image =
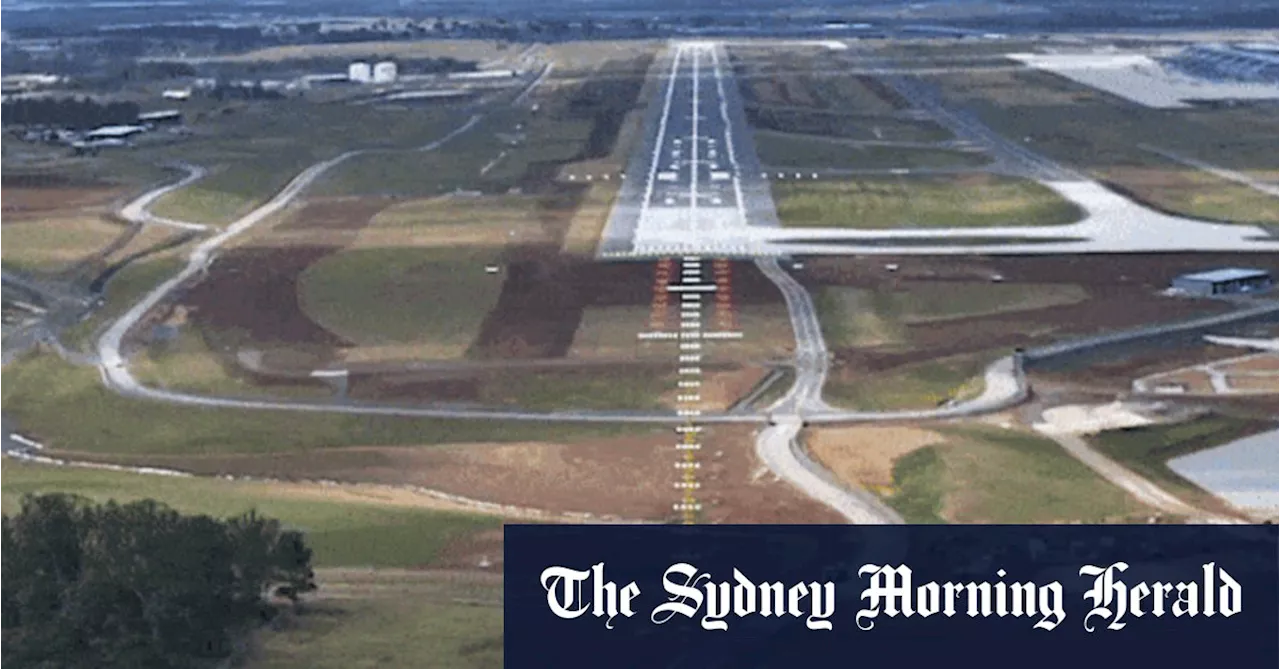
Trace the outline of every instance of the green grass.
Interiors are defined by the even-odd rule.
[[[1172,459],[1225,444],[1236,439],[1269,429],[1266,422],[1216,414],[1188,422],[1131,429],[1106,431],[1089,438],[1090,443],[1099,451],[1164,489],[1196,505],[1216,505],[1216,497],[1170,469],[1166,463]]]
[[[571,371],[518,370],[487,379],[485,385],[486,403],[505,404],[536,410],[582,409],[661,409],[660,396],[675,386],[673,376],[666,370],[655,370],[648,368],[622,370],[600,367],[593,370]]]
[[[1083,212],[1048,188],[1031,181],[990,175],[970,175],[963,177],[908,177],[864,178],[839,181],[783,181],[772,184],[779,217],[784,226],[855,228],[859,229],[930,228],[970,228],[1003,226],[1061,225],[1079,220]]]
[[[1116,182],[1122,187],[1178,213],[1233,222],[1276,224],[1276,199],[1203,173],[1188,182],[1177,175],[1186,168],[1143,148],[1145,144],[1232,170],[1273,172],[1276,168],[1277,108],[1274,103],[1240,105],[1235,108],[1163,110],[1142,107],[1050,73],[1034,71],[984,71],[930,76],[953,104],[967,108],[1002,135],[1023,142],[1029,149]],[[1145,193],[1153,187],[1149,170],[1167,170],[1168,178],[1155,196]]]
[[[482,185],[479,175],[480,169],[503,149],[504,145],[494,133],[510,130],[516,122],[512,112],[495,112],[470,130],[431,151],[402,150],[382,151],[352,157],[329,171],[313,184],[312,191],[317,196],[341,196],[379,194],[407,196],[432,196],[460,189],[476,189]]]
[[[902,290],[876,293],[878,300],[871,302],[888,318],[905,324],[924,323],[1039,309],[1078,303],[1089,298],[1089,293],[1077,284],[1044,284],[973,282],[908,283]]]
[[[25,221],[4,225],[3,232],[4,242],[0,256],[6,269],[42,273],[55,273],[70,268],[77,263],[91,258],[127,231],[125,227],[101,217],[60,213],[46,219]]]
[[[207,337],[196,323],[189,321],[177,326],[176,335],[171,339],[151,342],[131,358],[131,370],[136,378],[145,385],[200,394],[241,397],[325,398],[333,396],[333,388],[315,380],[303,379],[294,384],[274,383],[268,387],[262,387],[237,374],[237,362],[223,357],[218,351],[222,346],[217,335]],[[306,356],[306,351],[297,351],[298,356]]]
[[[764,392],[751,404],[750,408],[757,410],[762,410],[771,406],[785,395],[795,383],[796,375],[793,367],[783,367],[780,376],[773,380]]]
[[[848,287],[825,286],[816,291],[815,302],[824,338],[835,349],[900,345],[906,338],[904,329],[890,308],[890,294]]]
[[[871,374],[850,370],[838,370],[828,378],[824,391],[824,397],[833,404],[861,410],[919,409],[936,407],[950,399],[959,399],[971,394],[976,378],[999,353],[992,352],[963,355],[917,363]]]
[[[183,512],[227,517],[254,509],[306,533],[309,545],[313,546],[315,565],[324,567],[343,566],[405,567],[430,565],[443,547],[451,541],[481,530],[499,526],[497,518],[357,501],[347,502],[330,501],[275,488],[269,484],[198,478],[182,478],[10,462],[3,468],[3,507],[6,514],[16,510],[24,493],[72,492],[99,502],[109,500],[124,502],[148,498],[157,500]]]
[[[69,345],[87,349],[93,348],[97,343],[92,339],[101,329],[127,311],[147,292],[176,274],[186,264],[180,257],[165,257],[136,261],[129,264],[114,275],[107,283],[104,290],[104,305],[93,313],[91,317],[63,331],[61,335],[62,340]]]
[[[128,399],[103,388],[96,369],[74,367],[48,354],[24,359],[3,368],[3,397],[4,414],[23,432],[55,449],[111,454],[168,454],[271,453],[354,446],[391,445],[418,445],[480,441],[554,441],[625,433],[643,428],[628,425],[562,424],[493,420],[461,420],[344,415],[307,412],[238,410],[196,407]]]
[[[882,169],[981,166],[991,161],[988,156],[978,153],[926,148],[894,147],[875,145],[856,145],[831,141],[824,138],[763,132],[756,134],[755,143],[761,162],[767,166],[777,168],[818,169]]]
[[[825,338],[833,348],[899,347],[908,342],[907,325],[986,316],[1075,304],[1088,298],[1088,291],[1076,284],[1024,284],[975,282],[908,282],[895,289],[886,287],[876,290],[839,286],[824,286],[815,291],[815,302]]]
[[[1155,208],[1191,217],[1230,223],[1276,226],[1278,221],[1276,197],[1203,171],[1195,171],[1171,166],[1157,171],[1138,172],[1121,169],[1100,170],[1100,174],[1112,187],[1137,200]]]
[[[763,106],[757,106],[747,110],[753,126],[762,130],[805,135],[815,135],[865,141],[930,142],[949,140],[952,135],[942,127],[927,121],[916,121],[884,116],[846,113],[836,110],[809,110]]]
[[[946,469],[937,447],[928,446],[904,455],[895,462],[892,471],[895,492],[884,499],[908,524],[938,524],[946,522],[940,515],[944,493],[943,485]]]
[[[1000,524],[1069,522],[1122,522],[1137,518],[1144,512],[1125,492],[1102,479],[1047,438],[993,427],[945,428],[946,443],[914,451],[897,460],[893,470],[895,491],[884,499],[909,522],[995,523]]]
[[[300,98],[256,103],[223,105],[232,113],[209,112],[195,115],[188,121],[196,135],[173,145],[137,148],[139,155],[154,160],[182,160],[212,168],[208,176],[160,199],[152,209],[159,216],[210,224],[226,223],[260,205],[306,167],[352,149],[399,149],[421,146],[445,134],[466,120],[454,106],[409,110],[388,110],[374,106],[308,102]]]
[[[593,121],[552,111],[564,105],[564,99],[558,98],[546,104],[554,108],[535,116],[524,110],[493,109],[473,129],[431,152],[384,152],[356,157],[343,163],[317,182],[314,192],[323,195],[393,194],[407,196],[430,196],[459,190],[476,190],[486,193],[503,193],[520,186],[543,165],[572,162],[584,151],[593,128]],[[508,141],[523,136],[518,142]]]
[[[365,597],[309,603],[285,630],[261,633],[256,660],[246,665],[252,669],[351,669],[357,667],[415,667],[425,669],[500,669],[503,665],[503,611],[501,605],[487,603],[501,601],[501,585],[463,587],[445,583],[424,591],[415,584],[403,585],[380,575],[373,585],[393,588],[403,594],[384,595],[370,589]],[[321,594],[330,580],[321,575]]]
[[[505,276],[485,274],[485,265],[501,263],[501,247],[437,248],[377,248],[348,250],[327,256],[309,267],[299,277],[299,303],[308,316],[321,326],[355,343],[367,345],[426,342],[464,348],[474,339],[484,319],[497,302]]]

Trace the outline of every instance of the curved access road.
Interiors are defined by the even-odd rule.
[[[153,189],[125,205],[118,213],[124,219],[137,224],[154,224],[192,231],[205,231],[211,229],[207,225],[175,220],[154,215],[148,210],[157,200],[172,192],[185,187],[206,175],[208,170],[199,166],[182,163],[178,163],[171,166],[186,172],[185,176],[176,182]]]
[[[107,386],[120,393],[144,399],[199,406],[244,409],[305,411],[373,415],[523,420],[553,422],[620,422],[679,424],[687,420],[674,412],[565,410],[548,412],[514,409],[437,405],[427,407],[369,403],[349,400],[327,401],[287,400],[207,396],[144,386],[130,373],[121,350],[124,337],[143,317],[179,286],[207,269],[219,247],[287,207],[310,185],[330,169],[355,156],[380,150],[353,150],[314,165],[300,173],[266,203],[200,243],[190,254],[185,268],[144,296],[105,331],[98,341],[97,350],[102,377]],[[829,407],[820,399],[827,368],[827,354],[813,304],[806,291],[772,259],[760,260],[761,269],[777,284],[785,296],[797,334],[797,382],[774,410],[780,417],[803,411],[820,421],[865,420],[902,417],[898,414],[884,415],[849,412]],[[196,224],[160,218],[150,213],[147,208],[164,195],[189,184],[206,174],[202,167],[178,165],[188,172],[182,180],[149,191],[124,207],[120,214],[131,221],[195,229]],[[709,423],[762,423],[767,418],[759,414],[705,414],[700,420]],[[432,151],[475,126],[484,116],[477,114],[448,134],[415,150]],[[918,417],[965,414],[964,406],[916,413]],[[967,410],[973,414],[984,409],[973,407]]]

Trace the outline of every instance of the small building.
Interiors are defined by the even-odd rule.
[[[167,89],[162,92],[162,98],[169,100],[186,100],[190,98],[192,94],[192,89],[188,88],[182,89]]]
[[[1178,292],[1191,295],[1202,296],[1237,294],[1263,291],[1273,287],[1274,281],[1270,274],[1264,270],[1235,268],[1225,268],[1184,275],[1173,278],[1171,288]]]

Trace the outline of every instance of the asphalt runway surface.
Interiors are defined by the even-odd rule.
[[[759,255],[761,251],[749,227],[779,227],[767,180],[763,177],[732,70],[722,44],[693,42],[674,45],[654,67],[665,73],[663,84],[647,109],[642,144],[634,150],[598,250],[601,257],[657,257],[687,254],[726,257]]]

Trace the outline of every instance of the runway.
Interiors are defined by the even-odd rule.
[[[745,257],[761,255],[765,250],[750,227],[779,227],[768,183],[762,176],[737,86],[722,45],[716,43],[690,42],[673,45],[655,67],[665,70],[662,94],[652,100],[646,114],[643,145],[634,150],[597,252],[601,258],[652,257],[693,254],[717,257]]]

